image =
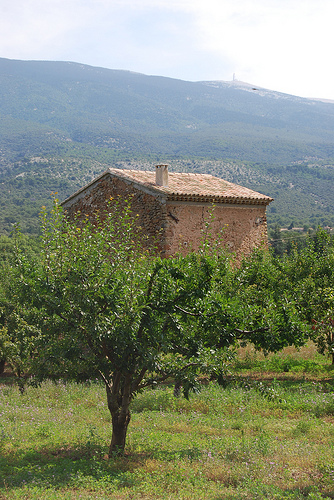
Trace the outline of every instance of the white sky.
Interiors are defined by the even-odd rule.
[[[237,79],[274,90],[301,96],[334,99],[334,66],[333,62],[334,34],[334,0],[0,0],[0,58],[71,61],[114,69],[122,69],[192,81],[207,80],[232,80],[234,72]]]

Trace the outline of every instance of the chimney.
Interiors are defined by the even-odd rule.
[[[160,186],[167,187],[168,187],[168,165],[157,165],[156,168],[156,184]]]

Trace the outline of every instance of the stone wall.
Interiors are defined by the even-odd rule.
[[[166,255],[171,255],[179,251],[184,254],[192,250],[197,251],[205,238],[219,240],[220,244],[236,254],[236,259],[240,261],[241,255],[248,255],[254,248],[267,243],[266,207],[259,205],[236,205],[218,204],[214,206],[209,204],[189,203],[184,202],[180,203],[167,203],[168,227],[165,244]]]
[[[133,183],[108,175],[101,178],[95,183],[91,185],[85,190],[81,191],[78,195],[72,198],[71,203],[65,203],[63,207],[70,217],[79,212],[85,217],[88,215],[93,218],[98,211],[102,218],[108,207],[108,202],[111,198],[125,205],[126,200],[130,201],[138,230],[147,240],[144,244],[151,247],[156,247],[158,251],[164,256],[165,240],[165,229],[167,225],[166,205],[150,194],[139,190],[134,187]]]

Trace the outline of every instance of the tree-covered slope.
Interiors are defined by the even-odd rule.
[[[241,82],[190,82],[123,71],[98,68],[66,62],[24,61],[0,59],[0,232],[8,232],[13,221],[26,219],[31,212],[31,223],[25,222],[26,229],[34,232],[36,212],[49,196],[51,191],[58,191],[61,196],[66,196],[111,164],[126,168],[132,166],[139,168],[145,164],[151,168],[155,162],[169,162],[172,169],[189,169],[193,171],[207,171],[264,192],[275,197],[276,205],[271,213],[272,221],[301,220],[316,216],[315,222],[332,223],[334,208],[330,189],[333,179],[334,149],[334,104],[305,99],[250,86]]]
[[[1,116],[44,126],[47,134],[49,128],[65,133],[71,140],[98,145],[110,145],[111,139],[115,141],[113,145],[137,149],[139,138],[145,151],[152,152],[152,147],[174,153],[217,155],[227,152],[229,157],[254,161],[258,159],[277,163],[282,156],[288,160],[300,159],[310,154],[321,153],[322,158],[332,156],[331,146],[334,138],[334,105],[254,88],[244,85],[219,82],[190,82],[123,71],[98,68],[72,63],[0,60]],[[253,142],[259,147],[254,150]]]

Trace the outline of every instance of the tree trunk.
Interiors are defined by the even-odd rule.
[[[176,379],[175,381],[174,390],[174,397],[179,397],[181,394],[182,383],[181,381]]]
[[[109,458],[115,455],[122,455],[124,452],[128,425],[130,421],[130,412],[129,408],[131,397],[131,374],[122,375],[121,372],[115,372],[111,384],[107,383],[106,385],[108,406],[112,419],[112,437],[109,452]]]
[[[123,409],[121,409],[112,415],[112,436],[111,443],[109,449],[109,458],[110,458],[116,455],[123,455],[125,447],[127,430],[130,419],[130,411],[128,410],[124,412]]]
[[[0,375],[4,372],[5,364],[5,359],[0,359]]]
[[[330,331],[328,334],[327,341],[327,343],[331,352],[330,353],[331,358],[332,362],[332,365],[334,365],[334,331]],[[330,322],[332,321],[330,318]],[[334,326],[333,324],[332,326]]]
[[[121,371],[115,370],[110,381],[107,376],[102,376],[106,386],[108,408],[112,418],[112,437],[109,452],[109,458],[110,458],[116,455],[123,455],[125,447],[127,431],[130,420],[130,403],[133,395],[137,390],[148,368],[143,367],[136,376],[134,372],[121,373]]]

